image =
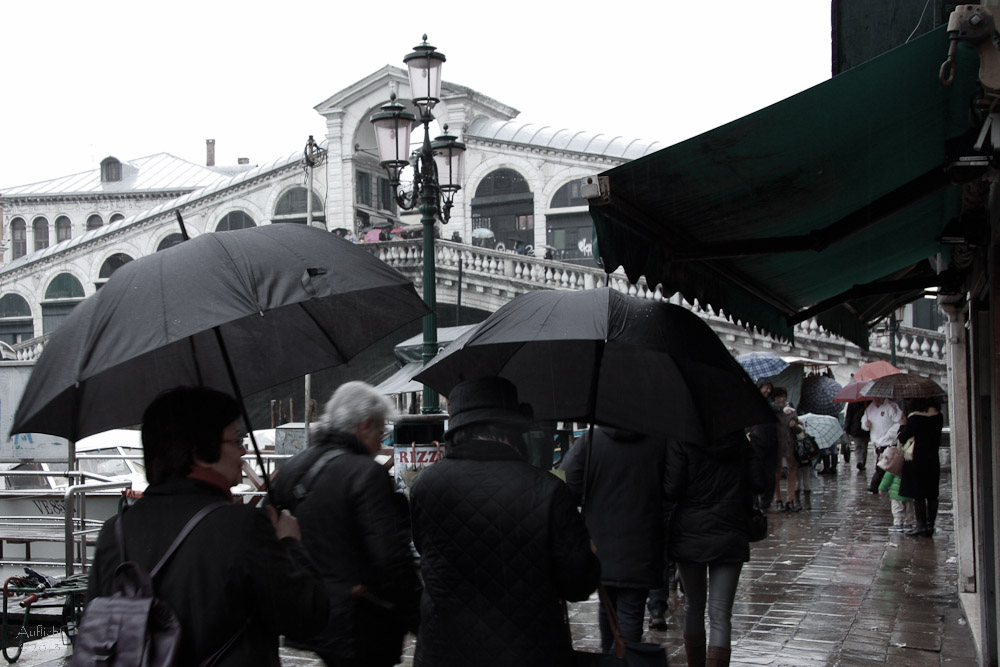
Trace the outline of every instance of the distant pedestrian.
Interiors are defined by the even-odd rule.
[[[856,468],[863,472],[866,468],[870,435],[868,431],[862,428],[862,421],[869,401],[856,401],[848,404],[844,418],[845,431],[850,440],[856,459]]]
[[[414,667],[572,667],[575,661],[563,602],[586,600],[599,584],[600,564],[592,550],[590,538],[571,491],[553,473],[527,464],[523,433],[531,428],[530,408],[518,403],[515,386],[500,377],[468,379],[454,386],[449,396],[449,430],[446,434],[445,458],[424,470],[411,489],[414,543],[421,556],[424,593],[421,603],[421,622],[414,658]]]
[[[877,464],[885,472],[879,486],[879,492],[890,496],[890,505],[893,518],[893,525],[889,528],[890,532],[903,532],[913,528],[913,522],[914,508],[913,499],[899,494],[903,464],[903,453],[897,446],[890,446],[884,450]]]
[[[396,412],[390,401],[365,382],[347,382],[336,389],[310,433],[310,446],[281,465],[273,486],[277,502],[296,511],[302,527],[303,541],[326,583],[331,609],[330,620],[321,633],[294,645],[316,652],[326,664],[341,667],[390,667],[399,661],[406,632],[416,630],[419,589],[417,570],[410,547],[409,514],[405,496],[395,491],[391,476],[372,458],[380,449],[387,419]]]
[[[683,638],[688,665],[712,665],[722,667],[729,664],[731,648],[731,624],[732,610],[742,565],[751,558],[745,520],[755,495],[761,491],[772,472],[753,451],[744,433],[738,432],[709,444],[671,443],[668,448],[665,494],[674,505],[667,542],[670,559],[676,561],[685,593],[685,606]],[[710,630],[706,653],[705,614],[707,604]]]
[[[801,511],[798,490],[798,473],[799,465],[795,456],[796,436],[802,431],[795,409],[787,405],[787,389],[775,386],[771,394],[773,411],[777,420],[777,462],[774,474],[775,482],[775,506],[778,511]],[[783,501],[781,493],[781,478],[784,471],[786,479],[786,493]]]
[[[907,415],[906,424],[899,430],[898,437],[904,456],[902,478],[899,488],[899,494],[913,498],[916,524],[913,530],[906,532],[908,536],[929,537],[934,535],[940,487],[940,467],[939,450],[943,421],[939,401],[936,397],[912,399],[910,403],[911,412]],[[906,456],[909,448],[913,456]]]
[[[751,444],[756,456],[760,457],[769,470],[780,468],[780,460],[778,456],[777,422],[752,426],[747,431]],[[775,494],[776,484],[776,477],[770,476],[758,498],[758,505],[761,510],[769,508]],[[767,400],[769,405],[774,409],[771,397],[773,386],[769,380],[761,379],[756,382],[762,396]]]
[[[126,557],[150,572],[183,527],[201,509],[221,501],[229,503],[211,512],[197,524],[153,581],[157,595],[176,614],[182,629],[176,664],[197,666],[214,657],[218,666],[247,667],[279,665],[279,636],[302,637],[316,632],[326,624],[328,605],[323,583],[299,541],[299,525],[289,512],[262,511],[233,500],[229,489],[241,482],[241,458],[244,454],[239,405],[231,396],[207,388],[180,387],[159,395],[144,412],[142,430],[143,452],[148,486],[136,504],[103,524],[89,576],[87,599],[111,595],[115,571],[123,559],[116,537],[116,524],[121,520]]]
[[[866,407],[863,417],[861,427],[870,434],[870,441],[875,451],[875,461],[877,462],[883,450],[887,447],[895,444],[903,416],[903,412],[895,402],[878,396]],[[878,487],[884,472],[877,465],[868,489],[873,493],[878,493]]]
[[[665,440],[622,429],[595,426],[591,443],[589,433],[580,437],[565,457],[559,468],[565,472],[567,484],[579,501],[586,488],[583,514],[601,564],[601,580],[619,619],[623,636],[627,641],[638,642],[642,640],[646,601],[650,590],[664,585],[664,479],[667,449]],[[599,614],[602,650],[607,653],[614,643],[614,634],[605,614]]]

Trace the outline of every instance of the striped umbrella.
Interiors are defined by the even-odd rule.
[[[930,378],[904,373],[890,375],[874,380],[860,392],[866,398],[873,398],[882,397],[896,400],[908,398],[923,398],[947,395],[947,391]]]
[[[834,416],[807,413],[799,415],[798,419],[807,434],[813,437],[821,449],[825,449],[834,445],[842,438],[844,432],[839,420]]]
[[[790,365],[774,352],[766,351],[761,351],[757,352],[752,352],[736,356],[736,360],[746,371],[755,382],[760,379],[777,375],[787,368]]]

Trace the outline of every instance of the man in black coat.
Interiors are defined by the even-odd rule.
[[[321,581],[298,539],[298,524],[287,511],[279,515],[271,508],[268,514],[237,502],[211,512],[195,527],[154,580],[156,593],[178,617],[182,628],[177,664],[196,665],[218,653],[218,667],[278,666],[278,635],[307,636],[324,626],[329,608]],[[206,505],[232,500],[229,488],[241,482],[241,456],[245,454],[238,422],[240,411],[234,399],[219,392],[200,388],[174,389],[155,400],[145,412],[142,435],[147,479],[150,483],[142,498],[122,515],[126,557],[151,571],[188,520]],[[114,528],[120,517],[112,517],[101,530],[89,579],[87,598],[111,595],[115,570],[121,561]]]
[[[336,389],[310,434],[310,447],[281,466],[273,487],[278,503],[295,511],[302,528],[303,543],[324,578],[330,601],[330,618],[324,630],[313,638],[294,644],[316,652],[327,664],[342,667],[390,667],[398,662],[406,632],[416,630],[419,583],[410,544],[408,507],[404,496],[395,491],[391,477],[373,458],[380,448],[386,421],[394,412],[392,404],[373,387],[363,382],[348,382]]]
[[[425,590],[421,602],[421,621],[414,663],[415,667],[572,667],[574,660],[569,629],[564,616],[564,601],[586,600],[596,588],[601,570],[570,490],[553,473],[528,465],[522,435],[531,425],[524,406],[518,404],[515,386],[502,378],[479,378],[460,382],[449,395],[450,416],[445,458],[424,470],[411,489],[414,543],[420,555]]]
[[[664,498],[663,491],[667,442],[661,439],[621,429],[594,427],[592,445],[588,434],[580,438],[565,457],[560,467],[565,472],[567,484],[578,500],[585,500],[584,515],[601,563],[601,579],[618,616],[624,638],[629,641],[641,642],[646,599],[649,591],[664,585]],[[615,640],[605,614],[599,614],[602,648],[607,653]]]

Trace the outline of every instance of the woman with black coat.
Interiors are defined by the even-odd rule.
[[[685,624],[683,636],[688,665],[728,666],[731,650],[731,615],[742,564],[750,559],[750,551],[746,528],[746,519],[751,507],[753,495],[765,488],[767,473],[761,457],[753,452],[743,432],[737,432],[709,444],[671,442],[668,448],[664,492],[673,507],[667,544],[669,559],[677,563],[685,593]],[[707,652],[704,621],[707,600],[710,630]]]
[[[904,460],[899,494],[913,498],[916,526],[905,534],[915,537],[929,537],[933,535],[938,506],[940,479],[940,463],[938,451],[943,425],[943,417],[939,408],[940,402],[935,398],[913,398],[910,403],[910,412],[907,416],[906,424],[899,429],[898,440],[904,450]],[[913,438],[912,460],[906,460],[906,442]]]

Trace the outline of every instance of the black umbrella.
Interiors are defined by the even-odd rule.
[[[317,370],[343,364],[370,345],[428,311],[409,280],[379,260],[336,235],[306,225],[277,224],[235,231],[207,234],[121,266],[99,291],[76,306],[48,341],[30,377],[10,432],[38,432],[62,436],[73,441],[107,429],[140,423],[144,409],[161,390],[181,385],[201,385],[237,394],[252,393]]]
[[[775,421],[772,412],[748,375],[707,324],[691,311],[669,303],[627,296],[608,288],[581,291],[541,291],[521,295],[499,309],[476,328],[460,337],[414,378],[446,395],[460,380],[482,376],[502,376],[514,382],[520,399],[532,405],[536,420],[581,420],[694,442],[705,442],[751,425]]]

